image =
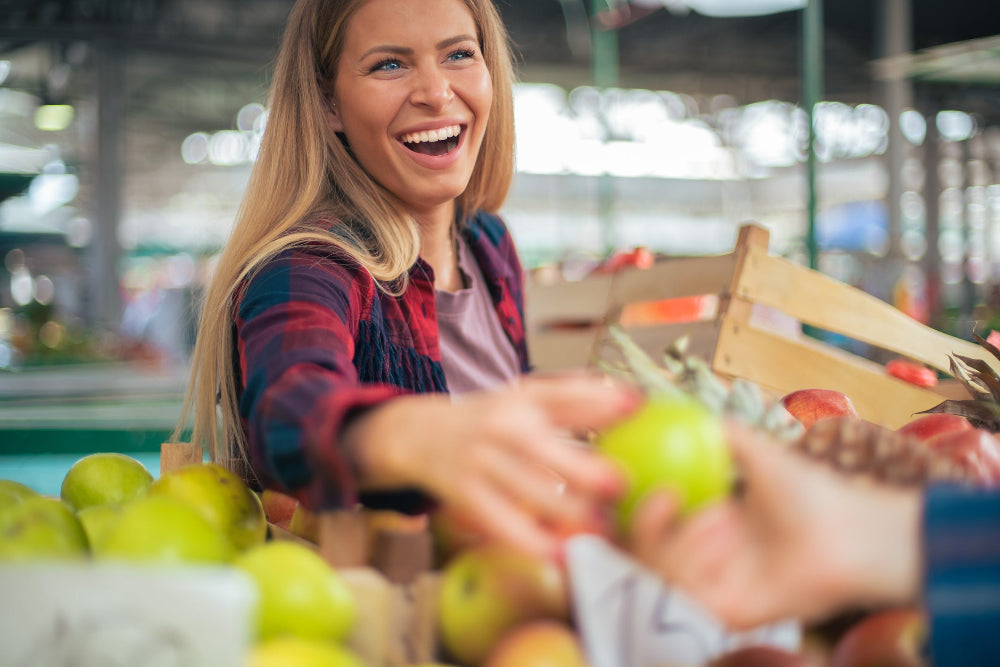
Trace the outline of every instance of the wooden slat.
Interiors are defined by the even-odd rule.
[[[543,327],[547,324],[561,322],[586,322],[603,320],[608,309],[609,299],[612,283],[612,276],[596,276],[579,281],[574,281],[549,285],[527,284],[525,298],[526,317],[529,328],[533,329]]]
[[[942,397],[933,391],[915,386],[887,375],[882,366],[821,342],[810,339],[793,340],[738,322],[724,321],[720,330],[718,347],[721,352],[716,358],[715,370],[723,375],[745,378],[780,396],[799,389],[814,388],[835,389],[850,397],[861,417],[891,428],[896,428],[913,419],[914,415],[941,402]]]
[[[948,355],[954,353],[983,359],[995,364],[995,360],[980,346],[925,326],[884,301],[863,291],[785,259],[754,249],[749,253],[749,259],[739,277],[735,293],[741,298],[777,308],[812,326],[844,335],[917,360],[945,372],[950,370]]]
[[[202,462],[204,454],[201,446],[189,443],[181,443],[165,442],[161,444],[160,459],[160,474],[175,470],[185,466]]]
[[[335,510],[318,513],[319,529],[318,542],[320,546],[320,555],[335,568],[352,568],[363,567],[369,564],[370,549],[367,526],[363,515],[360,510]]]
[[[545,329],[529,331],[527,340],[531,359],[537,372],[546,372],[585,367],[591,363],[599,329],[597,326],[577,329]]]
[[[735,260],[732,254],[724,255],[660,260],[648,269],[629,268],[615,274],[609,301],[611,307],[619,310],[627,304],[661,300],[679,297],[722,293],[727,289],[734,270]]]
[[[346,643],[368,667],[405,667],[409,665],[433,663],[438,654],[437,633],[437,602],[440,585],[440,574],[427,572],[408,585],[393,584],[378,572],[368,567],[341,569],[341,574],[353,593],[359,607],[358,619]]]

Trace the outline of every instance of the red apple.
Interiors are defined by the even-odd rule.
[[[936,435],[925,441],[927,446],[946,455],[973,476],[975,480],[984,484],[997,484],[1000,480],[1000,442],[992,432],[982,428],[973,428],[963,430],[947,431]]]
[[[756,645],[738,648],[721,655],[709,663],[709,667],[822,667],[816,660],[804,654],[792,652],[775,646]]]
[[[969,420],[959,415],[944,413],[931,413],[922,415],[905,424],[897,429],[899,433],[925,441],[938,434],[953,431],[971,430],[973,426]]]
[[[618,250],[610,257],[597,266],[591,273],[597,275],[615,273],[629,267],[644,269],[652,267],[655,262],[655,256],[652,251],[642,245],[629,250]]]
[[[807,429],[817,422],[825,418],[849,416],[857,417],[858,413],[849,397],[845,394],[837,390],[814,388],[808,388],[794,391],[784,396],[781,401],[788,412],[801,422],[803,426]]]
[[[829,667],[920,667],[926,664],[921,655],[922,650],[927,634],[927,621],[922,612],[914,607],[902,607],[872,613],[848,629],[835,645]]]
[[[490,653],[482,667],[588,667],[578,638],[566,623],[552,620],[543,619],[522,624],[505,634]]]
[[[927,388],[936,386],[938,382],[938,378],[935,371],[917,362],[908,359],[898,358],[886,362],[885,369],[888,374],[914,385]]]
[[[265,489],[261,494],[261,499],[267,521],[273,524],[280,525],[284,527],[289,525],[294,512],[298,504],[298,500],[291,496],[272,489]]]
[[[451,506],[442,506],[433,511],[429,517],[429,528],[433,542],[435,562],[438,568],[442,567],[454,557],[469,548],[483,543],[486,539],[483,533],[476,528],[472,521]]]

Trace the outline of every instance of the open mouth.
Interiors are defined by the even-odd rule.
[[[404,135],[399,139],[406,148],[417,153],[433,156],[442,156],[457,148],[462,130],[462,125],[453,125],[434,130],[415,132]]]

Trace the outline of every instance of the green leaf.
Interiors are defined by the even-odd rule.
[[[621,352],[625,362],[635,375],[635,380],[651,394],[662,394],[677,395],[683,393],[665,374],[663,370],[645,351],[640,348],[622,328],[616,325],[608,326],[609,333],[613,341]]]

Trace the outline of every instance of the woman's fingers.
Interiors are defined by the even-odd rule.
[[[551,468],[519,456],[515,453],[498,448],[485,448],[479,453],[480,463],[485,474],[493,485],[527,511],[529,510],[541,519],[576,513],[582,514],[585,510],[579,498],[567,492],[567,484],[564,477]]]
[[[487,485],[477,484],[461,497],[462,513],[475,523],[478,530],[488,537],[535,555],[545,558],[557,558],[559,554],[560,540],[539,523],[532,514],[527,513],[507,496],[498,490]]]
[[[565,437],[553,436],[547,445],[532,448],[531,457],[539,464],[549,468],[564,478],[569,491],[608,501],[616,499],[626,490],[626,480],[620,468],[608,459],[601,456],[587,446]]]
[[[625,483],[622,473],[612,462],[596,454],[592,448],[569,437],[561,428],[542,401],[529,391],[517,391],[510,394],[496,396],[482,406],[484,415],[477,425],[481,445],[505,450],[524,461],[549,468],[564,479],[570,492],[607,500],[618,497],[624,489]],[[541,392],[547,395],[554,386],[548,386]]]
[[[567,428],[581,428],[602,429],[623,418],[639,406],[643,397],[636,388],[608,378],[589,374],[575,374],[558,376],[525,378],[519,388],[542,408],[555,425]]]
[[[665,546],[669,544],[670,535],[676,529],[679,518],[680,502],[678,497],[669,491],[654,491],[637,507],[629,533],[629,546],[631,551],[638,560],[654,567],[659,567],[659,562],[664,554]]]

